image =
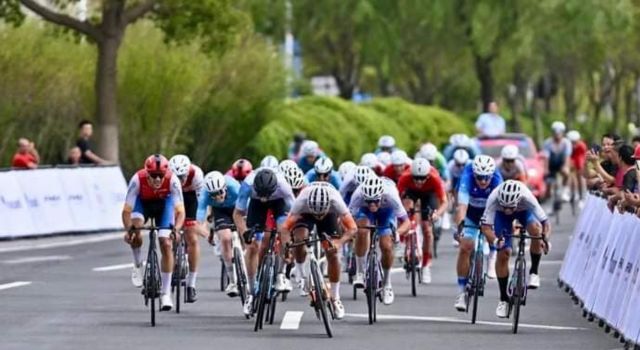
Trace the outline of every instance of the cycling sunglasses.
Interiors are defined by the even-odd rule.
[[[369,200],[365,200],[365,203],[369,205],[372,204],[378,204],[382,201],[379,199],[373,199]]]
[[[217,190],[219,191],[210,192],[209,194],[211,198],[217,197],[225,194],[225,190]]]
[[[330,177],[330,173],[317,173],[317,177],[320,178],[328,179]]]
[[[154,179],[159,179],[164,177],[166,175],[162,172],[152,172],[148,174],[149,176],[150,177]]]
[[[429,176],[414,176],[412,177],[414,181],[418,182],[422,181],[426,181],[427,180]]]
[[[477,181],[484,182],[489,181],[491,177],[490,175],[474,175],[474,176]]]

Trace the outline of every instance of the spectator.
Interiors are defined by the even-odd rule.
[[[76,146],[70,149],[68,153],[67,164],[72,165],[79,165],[80,163],[81,158],[82,154],[80,148]]]
[[[17,168],[29,169],[33,169],[37,168],[40,158],[38,153],[35,147],[34,143],[25,138],[20,138],[18,141],[18,150],[14,156],[12,160],[12,167]]]
[[[633,137],[631,141],[631,145],[635,150],[640,144],[640,135],[637,135]]]
[[[604,184],[614,185],[617,170],[616,162],[617,152],[615,146],[621,142],[621,138],[617,135],[613,134],[605,134],[602,138],[601,149],[591,149],[587,154],[587,158],[592,168],[590,173],[588,173],[588,179],[587,184],[588,188],[597,188]]]
[[[305,133],[301,132],[296,132],[293,136],[293,140],[290,144],[288,148],[288,159],[292,160],[297,161],[297,156],[300,150],[301,145],[305,141],[306,137]]]
[[[615,177],[615,187],[606,188],[602,191],[609,196],[608,203],[610,210],[613,210],[616,205],[620,206],[621,211],[629,202],[626,197],[626,193],[633,193],[637,191],[637,174],[635,166],[634,151],[633,147],[627,145],[623,145],[618,148],[617,166],[618,170]],[[620,201],[624,199],[621,203]]]
[[[79,138],[76,143],[77,147],[80,149],[81,153],[80,163],[85,164],[104,164],[108,162],[97,155],[92,151],[92,145],[90,139],[93,133],[93,126],[91,122],[87,120],[84,120],[79,123]]]
[[[496,102],[491,102],[488,106],[488,113],[482,113],[478,118],[475,125],[477,130],[478,136],[484,136],[493,137],[501,135],[506,132],[506,126],[504,118],[498,114],[499,112],[498,106]]]

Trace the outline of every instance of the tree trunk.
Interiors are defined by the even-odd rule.
[[[535,139],[534,139],[538,146],[539,149],[544,142],[543,127],[540,108],[538,99],[534,98],[532,105],[532,109],[534,120],[534,127]]]
[[[494,87],[494,82],[491,64],[492,62],[492,58],[484,57],[476,55],[475,60],[476,74],[480,83],[481,92],[480,92],[482,104],[482,108],[484,112],[488,112],[488,106],[494,99],[493,91]]]
[[[96,103],[97,109],[96,111],[98,131],[98,138],[97,151],[99,156],[111,161],[118,161],[119,157],[119,136],[117,106],[117,59],[120,42],[119,38],[114,38],[108,37],[98,43],[98,58],[97,62],[95,83]]]

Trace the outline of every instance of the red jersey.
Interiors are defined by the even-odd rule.
[[[424,193],[434,192],[440,201],[445,201],[446,195],[444,183],[438,173],[436,168],[432,167],[427,180],[419,187],[414,183],[412,174],[409,171],[405,171],[400,177],[397,185],[400,195],[403,196],[406,191],[409,190]]]
[[[170,171],[166,171],[165,175],[162,181],[161,188],[155,189],[149,185],[148,179],[148,174],[146,170],[143,169],[138,171],[136,175],[137,175],[139,182],[140,189],[139,190],[139,196],[141,200],[153,200],[164,199],[168,197],[170,193],[170,186],[172,173]]]
[[[385,168],[382,175],[392,180],[397,183],[400,177],[404,172],[409,170],[410,169],[410,165],[409,164],[405,164],[403,168],[403,171],[399,173],[395,172],[394,165],[390,164]]]
[[[24,153],[16,153],[13,158],[12,161],[12,167],[17,168],[29,168],[31,163],[37,165],[37,160],[32,154],[28,153],[22,154]]]
[[[573,165],[577,170],[581,170],[584,168],[586,160],[587,146],[582,140],[576,142],[573,146],[571,157],[571,161]]]

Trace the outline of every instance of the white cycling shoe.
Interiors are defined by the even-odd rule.
[[[173,304],[172,300],[171,295],[170,293],[166,294],[162,294],[160,298],[160,311],[169,311],[173,308]]]
[[[332,304],[335,314],[335,318],[338,320],[344,318],[345,314],[345,310],[341,300],[337,299],[339,300],[334,300],[333,299]]]
[[[432,278],[431,269],[429,265],[422,267],[422,280],[424,284],[429,284],[432,282]]]
[[[142,287],[143,283],[144,270],[144,264],[140,264],[140,266],[136,267],[135,264],[132,268],[131,273],[131,281],[134,287],[138,288]]]
[[[357,288],[364,288],[364,274],[362,273],[356,273],[356,274],[353,281],[353,286]]]
[[[504,301],[500,301],[496,309],[496,316],[500,318],[507,318],[508,316],[508,303]]]
[[[459,293],[457,297],[454,306],[457,311],[464,312],[468,311],[467,310],[466,295],[466,293]]]
[[[496,266],[497,254],[494,254],[490,253],[487,262],[487,278],[491,279],[495,279],[497,278],[495,264]]]
[[[238,287],[236,283],[230,282],[227,286],[225,290],[225,293],[230,297],[235,297],[239,295],[239,292]]]
[[[383,292],[383,304],[386,305],[391,305],[394,301],[394,293],[392,287],[384,287]]]
[[[299,294],[301,297],[305,297],[308,296],[308,292],[306,289],[306,280],[305,278],[301,278],[298,282],[297,288],[298,286],[299,290]]]
[[[247,297],[243,306],[243,311],[244,315],[248,317],[249,316],[252,314],[252,309],[253,295],[249,294]]]
[[[530,274],[529,279],[528,288],[531,289],[536,289],[540,287],[540,278],[538,274],[532,274],[534,273]]]
[[[278,274],[277,279],[275,286],[276,291],[281,292],[290,292],[292,289],[291,281],[288,279],[286,277],[283,273],[279,273],[281,274]]]

